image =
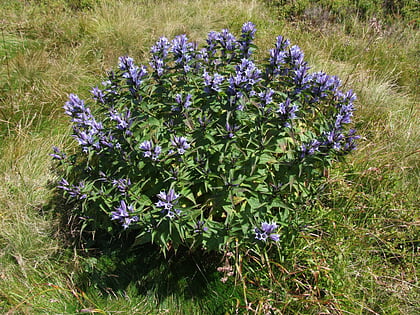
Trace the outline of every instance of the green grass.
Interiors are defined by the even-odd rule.
[[[268,7],[266,1],[224,1],[215,3],[207,0],[139,1],[51,1],[0,1],[0,19],[2,23],[0,42],[0,180],[0,313],[11,314],[72,314],[80,311],[110,314],[209,314],[240,313],[263,314],[268,311],[281,314],[415,314],[420,312],[419,251],[420,140],[419,91],[419,30],[402,18],[385,19],[379,29],[366,18],[350,14],[344,19],[315,19],[310,17],[334,15],[336,8],[308,11],[292,20],[285,18],[278,6]],[[248,19],[258,26],[257,41],[261,55],[274,44],[275,35],[283,35],[302,48],[313,69],[337,75],[358,95],[355,123],[362,136],[358,150],[342,164],[334,166],[327,179],[328,184],[314,208],[304,210],[308,223],[294,243],[268,257],[256,252],[249,252],[237,257],[237,278],[231,277],[224,284],[220,280],[224,275],[214,270],[227,262],[220,257],[197,257],[182,253],[164,258],[150,248],[143,248],[140,255],[120,249],[115,243],[90,245],[96,250],[83,251],[71,237],[78,229],[71,220],[63,222],[50,210],[54,194],[51,185],[56,179],[48,153],[53,145],[70,147],[68,121],[61,110],[69,92],[86,97],[91,87],[99,83],[106,70],[116,65],[118,56],[129,54],[139,61],[146,60],[149,47],[159,37],[186,33],[191,39],[202,40],[208,31],[229,28],[236,33]]]

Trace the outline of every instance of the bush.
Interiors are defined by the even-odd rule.
[[[204,48],[200,49],[182,34],[170,41],[162,36],[151,49],[150,67],[136,64],[130,56],[119,57],[119,68],[109,73],[101,88],[92,88],[92,100],[86,102],[72,94],[64,107],[73,124],[73,135],[79,146],[75,153],[68,157],[56,147],[52,156],[59,161],[59,172],[65,175],[58,186],[67,198],[75,203],[74,211],[94,230],[102,230],[114,236],[125,231],[136,234],[137,244],[152,242],[160,245],[163,250],[183,246],[219,251],[234,241],[240,246],[287,241],[288,233],[299,221],[299,214],[311,201],[318,192],[325,168],[354,149],[355,131],[345,127],[351,122],[355,96],[351,91],[341,92],[339,79],[321,72],[310,73],[302,51],[279,35],[268,59],[259,64],[253,59],[255,27],[250,21],[243,25],[241,35],[237,38],[227,30],[209,33]]]

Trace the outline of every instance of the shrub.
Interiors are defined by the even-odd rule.
[[[267,59],[258,64],[252,57],[257,47],[253,44],[256,28],[250,21],[243,25],[241,35],[237,37],[225,29],[220,32],[210,32],[202,49],[182,35],[176,36],[172,41],[162,36],[151,49],[150,66],[137,65],[130,56],[119,57],[119,68],[109,72],[107,80],[92,90],[92,100],[87,102],[72,94],[64,107],[73,124],[73,136],[79,147],[70,157],[55,147],[52,156],[59,161],[59,173],[64,174],[58,186],[67,198],[75,203],[74,211],[95,229],[114,235],[127,230],[135,234],[138,244],[150,242],[157,243],[164,249],[181,246],[211,250],[220,250],[234,241],[240,245],[255,243],[261,244],[284,241],[288,231],[299,219],[299,214],[318,192],[325,168],[354,149],[356,137],[353,130],[346,127],[351,121],[355,96],[352,91],[341,92],[339,78],[320,72],[310,73],[302,51],[280,35]]]

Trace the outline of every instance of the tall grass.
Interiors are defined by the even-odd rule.
[[[282,18],[274,8],[261,1],[210,1],[206,0],[140,1],[63,1],[0,1],[0,20],[4,21],[0,41],[0,153],[0,312],[12,314],[73,313],[79,312],[161,314],[220,314],[226,312],[300,314],[330,313],[341,314],[414,314],[419,312],[420,285],[418,277],[420,236],[419,229],[420,145],[418,44],[420,31],[397,22],[380,28],[351,14],[342,24],[328,19],[322,25],[307,17],[293,21]],[[173,256],[170,262],[152,254],[139,257],[117,250],[107,253],[102,243],[102,256],[82,252],[65,242],[57,220],[48,209],[54,192],[50,184],[56,180],[48,155],[53,145],[69,147],[67,120],[61,112],[68,93],[75,92],[87,98],[91,86],[99,83],[105,71],[116,64],[118,56],[129,54],[139,61],[145,61],[151,44],[159,37],[185,33],[192,39],[201,41],[209,31],[229,28],[235,32],[249,19],[259,28],[257,39],[261,57],[272,46],[276,35],[283,35],[302,48],[313,69],[337,75],[359,96],[355,120],[362,137],[358,150],[345,163],[335,166],[329,173],[326,187],[315,208],[307,210],[308,222],[293,245],[295,250],[267,257],[260,253],[249,252],[237,261],[242,278],[230,279],[224,284],[218,280],[224,275],[212,271],[224,262],[208,257],[209,267]],[[121,255],[119,260],[111,259],[117,252]]]

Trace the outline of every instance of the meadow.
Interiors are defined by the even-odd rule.
[[[207,0],[136,1],[54,0],[36,1],[0,0],[0,77],[0,312],[6,314],[64,314],[87,313],[118,314],[420,314],[420,210],[420,57],[419,6],[415,0],[398,5],[391,1],[275,1],[238,0],[216,2]],[[74,147],[68,118],[64,114],[63,106],[71,92],[88,99],[90,89],[102,81],[106,70],[117,66],[118,56],[129,55],[140,61],[147,61],[150,48],[159,37],[186,34],[191,40],[203,41],[209,31],[227,28],[237,33],[245,21],[252,21],[257,27],[258,56],[264,57],[278,35],[282,35],[301,47],[313,71],[322,71],[339,76],[347,89],[353,89],[357,95],[354,125],[361,137],[356,151],[328,171],[323,191],[303,215],[306,225],[285,251],[233,253],[236,259],[211,253],[189,253],[183,250],[165,257],[151,244],[132,251],[116,243],[97,244],[100,236],[81,230],[75,218],[66,216],[67,205],[58,201],[55,186],[59,178],[54,169],[50,155],[53,146]],[[236,276],[221,280],[230,266],[236,270]]]

